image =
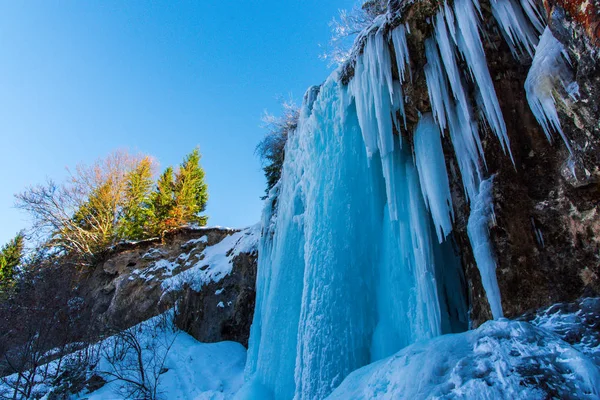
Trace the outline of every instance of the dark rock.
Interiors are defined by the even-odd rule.
[[[505,316],[514,317],[528,310],[559,302],[572,301],[586,294],[600,293],[600,188],[598,184],[600,173],[600,76],[598,72],[598,50],[590,33],[591,19],[583,25],[560,6],[564,3],[580,3],[565,0],[548,2],[549,24],[556,37],[563,41],[570,53],[573,66],[573,74],[580,88],[579,99],[573,99],[563,93],[566,103],[559,108],[561,124],[574,153],[570,154],[562,140],[549,143],[529,108],[524,87],[531,60],[526,56],[515,59],[501,34],[487,2],[482,2],[484,43],[488,65],[505,120],[514,161],[503,151],[497,138],[490,131],[481,132],[488,176],[494,175],[494,201],[496,224],[490,227],[497,260],[497,273]],[[409,144],[412,130],[420,114],[431,111],[423,70],[426,61],[422,42],[432,34],[431,16],[437,12],[440,2],[434,1],[400,2],[401,22],[409,25],[411,34],[407,38],[411,57],[412,81],[403,84],[407,102],[405,107],[409,126],[406,134]],[[474,328],[492,317],[471,250],[466,229],[470,210],[464,192],[452,145],[446,136],[444,145],[455,213],[454,240],[459,248],[469,290],[472,323]]]
[[[258,252],[239,254],[233,261],[234,267],[232,273],[218,282],[213,282],[205,286],[198,292],[188,286],[185,290],[182,299],[177,303],[175,323],[178,327],[188,333],[201,342],[236,341],[247,347],[249,335],[253,317],[256,293],[255,289],[257,258]]]

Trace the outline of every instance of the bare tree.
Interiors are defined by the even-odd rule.
[[[108,369],[100,371],[102,375],[108,378],[108,382],[119,382],[119,395],[123,396],[128,399],[156,400],[160,397],[159,384],[162,374],[166,372],[165,364],[169,353],[177,337],[177,331],[173,328],[172,317],[171,313],[164,313],[158,317],[158,323],[154,319],[128,329],[116,332],[114,336],[106,340],[103,346],[103,355],[109,366]]]
[[[331,35],[326,52],[321,55],[321,58],[328,61],[329,65],[340,65],[347,61],[351,53],[351,48],[355,38],[358,34],[371,25],[378,16],[386,13],[388,6],[388,0],[369,0],[362,1],[360,6],[356,6],[349,10],[343,9],[339,10],[337,18],[334,18],[330,21]]]
[[[50,247],[90,258],[99,250],[115,243],[118,239],[116,226],[125,200],[128,174],[142,161],[147,161],[148,157],[131,155],[124,151],[117,151],[89,166],[79,165],[70,175],[68,181],[60,185],[50,179],[44,184],[30,187],[22,193],[16,195],[16,206],[30,214],[33,221],[31,231],[39,241],[45,243]]]
[[[0,393],[0,398],[8,399],[34,398],[34,389],[42,382],[48,382],[56,377],[56,369],[49,369],[49,361],[57,360],[56,364],[60,370],[64,355],[73,351],[68,345],[90,334],[83,331],[80,322],[87,314],[82,299],[75,296],[76,276],[74,268],[63,268],[56,264],[53,258],[40,255],[28,261],[28,267],[19,278],[12,293],[0,303],[0,324],[3,328],[0,332],[0,376],[4,389],[9,388],[10,393]],[[67,263],[67,259],[63,259],[63,263]]]

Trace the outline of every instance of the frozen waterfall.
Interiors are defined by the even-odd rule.
[[[412,77],[406,25],[384,30],[387,19],[379,17],[376,26],[364,35],[349,84],[343,85],[336,70],[321,87],[312,88],[307,92],[296,131],[288,137],[281,180],[270,192],[263,215],[255,314],[246,369],[247,382],[238,395],[238,399],[322,399],[331,393],[352,371],[389,356],[419,340],[466,330],[469,326],[465,283],[458,255],[452,243],[454,212],[442,140],[447,131],[472,211],[467,230],[494,318],[503,316],[495,270],[496,266],[489,238],[489,226],[494,222],[491,179],[487,179],[480,133],[485,128],[494,133],[507,155],[512,158],[506,127],[488,68],[480,33],[481,11],[478,0],[456,0],[452,6],[445,4],[435,13],[433,35],[425,41],[426,60],[425,75],[432,112],[421,115],[413,132],[407,132],[403,87]],[[532,1],[494,0],[492,11],[515,56],[533,55],[538,39],[535,32],[541,30],[540,15]],[[403,143],[403,136],[413,137],[413,141]],[[465,61],[469,70],[458,68]]]

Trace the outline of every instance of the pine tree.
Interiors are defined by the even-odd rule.
[[[172,211],[175,205],[174,198],[174,187],[173,168],[168,166],[158,179],[156,188],[151,197],[151,209],[152,221],[150,229],[153,235],[158,235],[167,230],[177,226],[171,219]]]
[[[141,240],[148,237],[150,229],[150,222],[152,218],[153,209],[150,205],[150,197],[153,184],[152,173],[152,160],[148,157],[144,157],[137,164],[127,175],[124,204],[119,222],[119,236],[123,239]]]
[[[24,236],[22,233],[18,233],[10,242],[3,246],[0,252],[0,289],[10,286],[14,281],[16,271],[16,267],[20,264],[23,253],[24,241]]]
[[[187,223],[196,223],[202,225],[206,225],[207,217],[200,215],[205,210],[208,199],[208,191],[207,186],[204,180],[205,175],[200,163],[201,156],[198,148],[196,148],[186,157],[177,172],[175,177],[174,194],[175,205],[171,213],[172,218],[180,225]]]

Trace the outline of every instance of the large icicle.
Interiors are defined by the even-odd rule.
[[[359,123],[369,158],[379,151],[386,184],[389,212],[392,220],[398,220],[398,211],[393,163],[391,155],[395,148],[395,142],[393,132],[393,124],[400,128],[395,114],[399,111],[404,119],[403,97],[400,83],[393,81],[391,56],[388,47],[388,41],[381,29],[368,37],[362,55],[357,59],[354,78],[350,84],[351,95],[355,100]],[[396,52],[397,67],[404,78],[405,64],[409,61],[404,26],[396,28],[390,36]]]
[[[505,124],[495,90],[488,68],[483,46],[479,34],[479,20],[473,2],[479,9],[479,4],[477,0],[456,0],[454,4],[454,15],[451,19],[448,11],[446,16],[448,24],[456,19],[456,44],[466,61],[477,87],[484,107],[483,111],[487,121],[493,131],[499,139],[504,151],[509,153],[512,158]]]
[[[568,55],[564,47],[552,34],[549,28],[546,28],[541,38],[525,83],[525,88],[529,105],[535,117],[542,127],[549,141],[552,141],[552,129],[559,133],[570,152],[573,152],[569,142],[562,129],[556,107],[556,101],[563,101],[556,94],[565,92],[573,96],[578,92],[577,83],[573,81],[571,70],[568,63]]]
[[[491,0],[492,12],[494,16],[501,28],[504,36],[513,54],[517,55],[521,52],[526,51],[532,58],[538,41],[538,38],[533,28],[530,24],[528,19],[524,14],[521,6],[514,0]],[[529,15],[529,20],[533,17]],[[535,18],[532,22],[536,21]]]
[[[542,33],[545,27],[544,18],[543,14],[539,10],[536,0],[520,0],[521,5],[525,13],[538,33]]]
[[[288,140],[274,219],[273,199],[269,199],[263,224],[274,224],[273,236],[263,237],[258,268],[257,305],[248,355],[247,382],[238,398],[306,399],[324,398],[353,370],[397,351],[415,341],[465,329],[466,304],[457,260],[447,242],[438,244],[432,217],[426,206],[418,174],[410,149],[399,147],[399,138],[389,132],[392,141],[387,152],[380,147],[373,92],[362,94],[362,90],[374,90],[382,94],[383,104],[392,105],[389,87],[370,77],[387,60],[376,58],[366,49],[362,66],[358,66],[360,85],[350,88],[341,87],[335,74],[323,85],[312,105],[312,112],[302,112],[297,130]],[[375,150],[370,154],[364,149],[371,137],[363,132],[363,127],[375,134]],[[391,196],[395,199],[396,219],[388,211]],[[427,190],[431,208],[438,207],[433,198],[437,193]],[[390,107],[383,115],[391,123]]]
[[[442,243],[447,236],[452,230],[453,209],[444,154],[441,142],[440,131],[431,114],[426,114],[421,117],[414,134],[414,147],[416,164],[419,174],[420,183],[426,205],[431,213],[436,229],[439,242]]]
[[[500,292],[498,285],[496,274],[496,266],[489,234],[489,224],[495,221],[492,192],[494,179],[490,178],[481,182],[479,193],[476,201],[472,204],[467,229],[473,252],[474,257],[481,276],[482,282],[494,319],[503,317]]]
[[[477,129],[477,125],[470,117],[470,106],[464,92],[454,57],[454,46],[449,42],[445,25],[438,15],[438,25],[443,31],[439,36],[438,43],[443,47],[446,54],[446,69],[442,69],[442,63],[434,39],[426,40],[425,45],[427,61],[425,68],[426,81],[433,112],[441,128],[448,127],[462,177],[465,192],[471,201],[476,197],[481,174],[480,167],[480,141]],[[453,75],[454,85],[452,92],[454,96],[454,101],[450,98],[447,75]]]

